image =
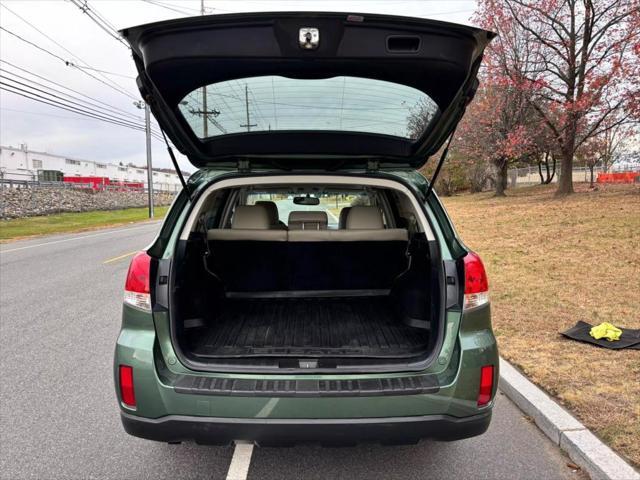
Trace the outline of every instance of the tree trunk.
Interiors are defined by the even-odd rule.
[[[556,172],[556,166],[557,160],[555,156],[553,156],[553,167],[551,175],[549,177],[548,166],[548,161],[547,164],[547,184],[550,184],[555,176]]]
[[[574,193],[572,178],[573,162],[573,149],[563,149],[562,152],[560,170],[560,175],[558,181],[558,188],[555,195],[558,196],[562,196],[569,195]]]
[[[588,165],[590,172],[590,188],[593,188],[594,186],[594,169],[595,165],[593,164],[589,164],[591,165]]]
[[[562,143],[561,154],[560,176],[558,180],[558,188],[555,194],[557,196],[566,196],[574,193],[572,177],[573,163],[573,158],[575,151],[576,140],[577,122],[576,116],[570,112],[565,129],[566,133]]]
[[[497,173],[495,196],[498,197],[502,197],[506,196],[505,191],[507,187],[508,179],[508,167],[508,162],[504,159],[500,159],[495,162]]]
[[[556,171],[556,160],[553,156],[553,170],[550,170],[550,156],[549,152],[545,152],[544,158],[543,162],[539,162],[538,166],[539,168],[539,173],[541,180],[541,184],[546,185],[551,183],[555,175]],[[543,177],[542,169],[541,167],[542,163],[544,163],[546,173],[546,177]]]
[[[542,162],[540,161],[538,161],[538,171],[540,178],[540,183],[541,185],[545,184],[545,178],[543,177],[542,168]],[[547,166],[547,172],[548,170],[548,164]]]

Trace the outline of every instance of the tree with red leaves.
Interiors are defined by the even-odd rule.
[[[550,133],[561,161],[557,195],[573,194],[572,173],[574,156],[582,144],[614,127],[630,122],[640,111],[640,86],[636,76],[640,71],[639,20],[640,0],[481,0],[475,20],[482,26],[499,33],[499,37],[489,46],[486,55],[494,74],[504,74],[506,80],[519,89]]]
[[[510,165],[527,157],[534,147],[529,129],[532,110],[521,91],[509,82],[485,74],[474,100],[469,107],[456,135],[455,150],[464,157],[476,162],[491,163],[495,172],[495,196],[504,196],[507,185],[507,172]]]
[[[630,55],[631,59],[626,62],[627,73],[629,78],[635,79],[636,89],[630,92],[628,109],[630,114],[636,122],[640,122],[640,83],[638,80],[640,77],[640,34],[637,34],[632,40],[630,48],[631,52]],[[637,32],[640,31],[640,5],[636,5],[636,7],[629,18],[631,24],[631,28]]]
[[[545,130],[540,124],[540,119],[529,101],[527,91],[520,82],[512,78],[503,56],[492,53],[485,57],[480,74],[480,87],[461,124],[459,139],[456,139],[455,148],[468,158],[491,163],[495,173],[495,188],[496,196],[504,196],[507,185],[507,173],[509,166],[517,162],[530,161],[544,150],[549,151],[549,147],[543,144],[546,139],[540,132]],[[526,63],[531,53],[526,36],[511,35],[509,39],[503,38],[503,42],[509,42],[513,62]]]

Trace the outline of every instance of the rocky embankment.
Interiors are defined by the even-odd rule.
[[[126,191],[101,191],[97,192],[87,189],[77,189],[46,187],[38,188],[0,188],[0,218],[6,219],[44,215],[66,212],[79,212],[97,210],[110,210],[137,207],[143,207],[147,205],[147,196],[146,192]],[[154,193],[155,205],[168,205],[176,193],[161,193]]]

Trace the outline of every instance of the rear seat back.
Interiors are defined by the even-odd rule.
[[[346,221],[348,214],[352,207],[345,207],[341,209],[339,216],[339,229],[346,229]]]
[[[355,206],[350,208],[345,220],[345,225],[346,229],[332,230],[289,230],[288,242],[355,242],[359,241],[374,242],[395,241],[408,242],[408,233],[406,229],[385,229],[381,210],[375,206]]]
[[[269,229],[269,220],[266,210],[257,210],[260,206],[237,206],[231,229],[208,230],[208,238],[212,243],[213,267],[218,270],[229,291],[342,290],[390,289],[396,277],[406,269],[408,261],[407,255],[408,233],[406,229],[384,229],[381,211],[376,207],[352,207],[347,217],[347,230],[328,230],[321,228],[322,220],[317,213],[323,213],[326,222],[326,212],[291,212],[288,231]],[[316,229],[307,229],[305,221],[310,218],[316,219]],[[291,225],[291,214],[302,229]]]
[[[346,230],[353,230],[374,229],[372,230],[384,229],[384,223],[381,210],[375,206],[353,206],[348,213],[346,221]]]
[[[287,242],[287,232],[284,230],[272,230],[268,210],[264,205],[257,204],[252,206],[237,206],[234,212],[231,229],[209,229],[207,235],[209,240],[262,241],[270,241]]]
[[[406,269],[408,260],[406,253],[408,244],[408,232],[404,229],[385,229],[382,214],[379,208],[374,206],[354,206],[349,210],[346,219],[346,230],[290,231],[288,236],[289,280],[293,290],[389,289],[396,277]]]
[[[286,275],[281,263],[286,254],[287,246],[287,231],[270,229],[271,225],[268,208],[263,205],[237,206],[233,215],[231,229],[211,229],[206,233],[211,245],[211,267],[220,277],[229,291],[261,291],[286,289]]]
[[[326,230],[328,225],[328,217],[326,212],[322,211],[293,211],[289,213],[288,222],[288,226],[289,230]]]
[[[257,201],[255,205],[260,205],[264,206],[267,210],[270,224],[270,228],[275,229],[286,229],[286,227],[279,219],[279,214],[277,206],[275,202],[271,201]]]

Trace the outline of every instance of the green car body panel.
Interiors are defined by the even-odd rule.
[[[202,443],[248,440],[261,444],[318,441],[322,443],[354,443],[372,439],[395,444],[427,437],[450,440],[481,434],[488,428],[498,376],[498,350],[491,326],[485,274],[480,261],[462,243],[439,200],[418,170],[449,141],[479,85],[478,74],[484,50],[495,34],[485,30],[433,20],[383,15],[330,12],[275,12],[190,17],[127,28],[120,32],[130,46],[138,74],[137,87],[167,138],[197,169],[172,205],[155,241],[146,249],[144,277],[159,281],[143,293],[146,311],[124,304],[122,325],[115,352],[116,391],[125,431],[140,437],[169,442],[192,440]],[[422,289],[439,296],[433,304],[437,330],[427,357],[373,369],[356,362],[337,367],[271,368],[227,368],[227,364],[196,364],[182,354],[170,319],[173,258],[189,240],[179,238],[199,196],[215,183],[227,179],[265,177],[272,175],[331,176],[378,179],[401,185],[433,236],[427,238],[435,289]],[[467,293],[483,296],[474,308],[462,309],[465,265],[472,261],[478,270],[472,280],[483,287]],[[205,86],[210,95],[219,92],[221,104],[210,112],[217,121],[207,124],[213,99],[203,111],[188,102]],[[251,130],[249,101],[273,107],[274,115]],[[222,92],[230,82],[244,81],[244,97]],[[307,104],[293,96],[302,84]],[[354,94],[345,96],[345,87],[355,81]],[[298,109],[285,113],[277,104]],[[123,403],[121,388],[132,402]],[[246,126],[234,118],[246,118]]]
[[[121,409],[126,416],[159,419],[175,416],[240,419],[342,419],[446,416],[460,419],[490,412],[494,401],[483,407],[477,406],[481,366],[494,365],[493,396],[497,387],[498,369],[498,349],[491,327],[490,304],[465,311],[447,311],[443,343],[437,359],[423,372],[352,374],[251,374],[200,372],[192,371],[181,364],[172,346],[168,312],[145,312],[127,305],[123,306],[122,325],[115,349],[114,372],[118,386],[118,365],[130,365],[134,372],[136,408],[129,408],[121,401],[120,392],[116,390]],[[213,396],[179,393],[174,390],[174,380],[177,376],[192,375],[204,378],[239,378],[263,380],[355,380],[418,376],[426,373],[437,375],[439,390],[435,393],[404,395],[321,397]],[[455,259],[451,252],[463,257],[467,250],[456,234],[436,196],[431,194],[427,210],[444,259]],[[189,200],[182,193],[171,208],[156,240],[148,250],[160,258],[171,258],[177,234],[187,215]],[[223,170],[205,169],[192,176],[190,181],[191,191],[197,193],[218,179],[239,174]],[[385,172],[386,177],[411,184],[417,192],[425,192],[427,183],[423,176],[408,169]]]

